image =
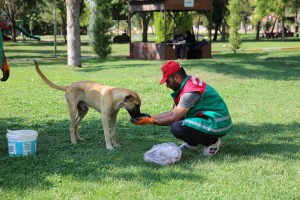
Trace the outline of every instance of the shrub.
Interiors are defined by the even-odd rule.
[[[111,28],[113,24],[111,18],[111,11],[110,7],[111,3],[109,0],[97,0],[96,2],[97,10],[96,8],[96,13],[94,13],[94,17],[95,17],[93,28],[92,27],[93,33],[93,48],[95,52],[98,55],[103,58],[105,58],[112,53],[111,42],[112,44],[111,39],[112,35],[109,32],[109,28]]]

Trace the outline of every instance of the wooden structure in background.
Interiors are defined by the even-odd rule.
[[[212,0],[129,0],[129,35],[131,39],[131,19],[132,13],[139,12],[144,12],[155,11],[164,13],[165,25],[165,31],[166,29],[166,12],[194,11],[200,11],[200,10],[208,12],[210,17],[210,27],[211,25],[211,18]],[[175,50],[169,44],[165,43],[156,43],[136,42],[132,43],[130,40],[130,58],[136,59],[153,60],[172,60],[177,59]],[[209,42],[204,48],[200,50],[198,55],[194,58],[211,58],[211,27],[209,30]],[[165,42],[166,40],[166,34],[165,36]]]

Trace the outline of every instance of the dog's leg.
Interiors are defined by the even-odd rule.
[[[118,111],[117,111],[111,115],[110,119],[111,135],[111,140],[113,147],[117,147],[121,146],[117,144],[116,141],[116,124]]]
[[[77,111],[73,109],[70,108],[70,133],[71,141],[73,144],[77,144],[76,135],[76,113]]]
[[[83,102],[79,102],[77,106],[78,112],[78,114],[76,118],[75,132],[75,136],[76,140],[85,140],[81,137],[80,137],[78,129],[79,122],[80,123],[87,113],[89,109],[87,105]]]
[[[75,137],[76,133],[76,122],[77,106],[77,102],[73,102],[68,98],[70,98],[67,94],[66,92],[65,97],[65,98],[69,108],[70,122],[70,133],[71,141],[73,144],[77,144],[76,135]]]
[[[110,149],[110,150],[114,149],[111,142],[111,138],[109,129],[109,125],[108,118],[106,114],[102,113],[101,116],[101,118],[103,126],[105,139],[106,145],[106,149]]]

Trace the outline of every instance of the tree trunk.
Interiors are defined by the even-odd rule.
[[[218,32],[219,28],[220,25],[218,24],[215,25],[215,28],[214,32],[215,30],[214,34],[213,41],[217,41]]]
[[[275,26],[277,22],[277,18],[276,18],[272,26],[271,33],[273,33],[275,28]]]
[[[11,20],[12,25],[11,29],[12,33],[12,38],[13,42],[16,42],[16,28],[15,27],[16,23],[14,19]]]
[[[225,41],[226,39],[226,22],[225,17],[222,21],[222,28],[221,41]]]
[[[221,31],[222,31],[221,37],[221,41],[225,41],[226,39],[226,27],[227,23],[226,18],[227,7],[228,1],[226,0],[223,1],[222,10],[222,20],[221,29],[222,27]]]
[[[259,21],[258,20],[256,27],[256,40],[259,41],[259,35],[261,22]]]
[[[284,41],[285,35],[286,34],[285,31],[286,30],[285,27],[285,21],[284,17],[285,19],[284,15],[282,18],[282,22],[281,33],[281,41]]]
[[[79,17],[80,5],[80,0],[66,0],[67,18],[67,36],[68,56],[68,66],[72,66],[81,67],[81,62],[80,35]]]
[[[62,27],[62,32],[64,39],[65,44],[67,44],[67,37],[66,39],[67,34],[66,27],[67,27],[66,22],[67,20],[65,16],[63,17],[62,18],[62,25],[61,29]]]
[[[145,12],[143,12],[141,13],[142,25],[142,42],[147,42],[147,34],[149,22],[151,18],[152,15]]]
[[[5,3],[6,11],[8,14],[10,22],[11,20],[12,25],[11,29],[12,35],[12,41],[16,42],[16,31],[15,24],[16,26],[15,10],[14,11],[12,7],[14,2],[7,1],[9,2],[3,2]]]

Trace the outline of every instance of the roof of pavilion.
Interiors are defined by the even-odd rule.
[[[192,11],[207,10],[211,10],[212,8],[212,0],[128,0],[129,4],[129,10],[130,12],[139,11],[164,11],[162,10],[171,11]]]

